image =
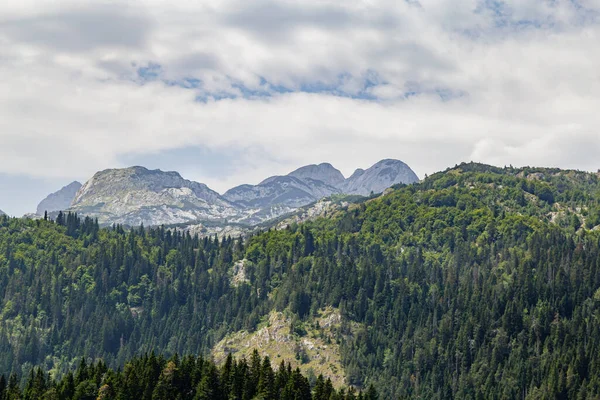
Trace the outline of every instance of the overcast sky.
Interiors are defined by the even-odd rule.
[[[240,183],[256,183],[269,175],[286,173],[304,164],[329,161],[347,176],[357,167],[366,167],[383,158],[398,158],[410,165],[420,177],[464,161],[480,161],[501,166],[509,164],[564,167],[596,171],[600,165],[600,0],[405,0],[328,1],[324,0],[223,0],[74,2],[21,0],[0,2],[0,209],[16,216],[34,210],[39,199],[74,180],[86,181],[96,170],[134,165],[178,171],[186,178],[203,182],[220,192]]]

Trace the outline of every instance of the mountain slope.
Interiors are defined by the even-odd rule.
[[[23,366],[45,362],[56,371],[64,371],[80,354],[102,358],[111,366],[123,365],[126,359],[147,348],[182,354],[212,351],[222,338],[239,337],[235,332],[261,333],[260,322],[274,311],[287,315],[299,342],[312,341],[320,310],[331,307],[340,311],[340,335],[327,340],[336,341],[346,383],[362,387],[375,383],[385,398],[594,398],[600,396],[600,378],[595,372],[600,361],[600,180],[596,174],[550,169],[505,169],[476,164],[466,164],[432,175],[419,184],[389,190],[385,195],[339,209],[330,216],[253,235],[246,241],[204,239],[162,229],[99,229],[92,220],[77,221],[72,215],[59,223],[0,218],[0,371],[22,371]]]
[[[416,181],[416,175],[402,162],[395,160],[383,160],[366,171],[358,170],[346,180],[341,172],[328,163],[315,164],[301,167],[285,176],[272,176],[255,185],[240,185],[229,190],[221,196],[203,184],[185,180],[177,172],[150,171],[143,167],[135,167],[100,171],[82,186],[75,182],[50,195],[39,204],[36,213],[41,216],[47,210],[53,217],[59,210],[67,210],[98,219],[103,225],[122,224],[131,226],[140,225],[176,225],[187,224],[203,228],[208,224],[218,230],[223,231],[234,225],[244,226],[254,226],[274,219],[334,194],[352,194],[368,195],[373,192],[378,193],[397,183],[410,183]],[[35,214],[26,214],[31,218],[35,219]]]
[[[282,205],[292,208],[296,208],[336,192],[340,190],[321,181],[315,180],[309,178],[301,179],[289,176],[274,176],[267,179],[257,185],[244,185],[233,188],[226,192],[223,197],[230,201],[245,207],[254,208],[263,208],[278,205]]]
[[[257,348],[260,355],[267,356],[277,364],[282,360],[291,360],[292,368],[298,368],[307,375],[311,370],[314,375],[322,375],[332,381],[334,387],[339,387],[345,384],[344,368],[341,364],[340,347],[336,340],[340,337],[348,338],[351,333],[341,334],[342,317],[336,309],[320,310],[318,314],[310,324],[303,324],[297,321],[293,322],[291,317],[279,312],[272,311],[258,327],[255,332],[240,331],[227,336],[213,347],[212,356],[218,364],[224,362],[228,354],[232,354],[236,357],[249,359]],[[302,331],[301,336],[296,332]],[[359,328],[353,326],[354,331]]]
[[[243,220],[250,224],[256,224],[276,217],[334,194],[353,194],[368,195],[372,193],[380,193],[389,187],[399,183],[413,183],[419,181],[413,171],[403,162],[396,160],[382,160],[367,170],[357,170],[350,178],[345,179],[341,172],[328,163],[308,165],[300,168],[284,176],[274,176],[266,179],[257,185],[242,185],[228,190],[223,196],[228,200],[244,208],[258,210],[251,212],[252,216]]]
[[[345,180],[343,174],[328,163],[322,163],[318,165],[313,164],[301,167],[287,175],[301,179],[310,179],[320,181],[334,187],[339,187]]]
[[[130,167],[132,168],[106,170],[97,173],[80,188],[69,210],[93,217],[97,217],[101,223],[117,223],[135,226],[141,224],[150,225],[173,224],[195,221],[199,219],[214,220],[236,215],[237,211],[233,205],[203,184],[183,179],[178,173],[147,169],[142,167]]]
[[[330,164],[323,163],[318,165],[310,165],[302,167],[285,176],[273,176],[264,180],[257,185],[241,185],[233,188],[224,193],[223,197],[245,210],[246,216],[238,221],[251,225],[256,225],[294,211],[299,208],[331,195],[341,193],[341,189],[335,185],[343,184],[344,178],[342,174]]]
[[[39,215],[43,215],[45,211],[49,212],[60,211],[68,209],[73,201],[77,193],[81,187],[81,183],[75,181],[57,191],[51,194],[41,201],[37,207],[36,214]]]
[[[418,182],[419,180],[415,173],[404,163],[398,160],[387,159],[378,162],[366,170],[358,169],[343,184],[342,189],[344,193],[351,194],[369,195],[371,193],[380,193],[391,186],[402,183],[407,184]]]
[[[3,400],[38,399],[57,399],[72,400],[94,399],[107,400],[112,399],[135,400],[187,400],[196,399],[221,400],[230,398],[265,399],[275,398],[316,400],[327,399],[355,399],[355,389],[346,388],[338,392],[329,381],[321,376],[317,378],[313,374],[305,375],[289,367],[289,360],[283,360],[277,365],[272,365],[271,359],[262,357],[254,352],[244,359],[230,357],[221,365],[215,364],[212,360],[199,356],[192,355],[165,357],[152,352],[127,361],[124,368],[115,370],[108,368],[101,360],[88,363],[82,360],[60,379],[47,375],[45,370],[36,368],[30,375],[23,376],[20,380],[15,376],[9,378],[0,373],[0,380],[3,384],[0,388]],[[359,394],[361,400],[378,400],[376,388],[372,387],[364,394]],[[347,398],[346,392],[352,396]]]
[[[0,216],[5,215],[7,214],[1,210],[0,211]]]

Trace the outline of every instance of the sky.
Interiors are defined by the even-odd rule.
[[[600,0],[392,0],[333,1],[327,0],[157,0],[74,2],[55,0],[0,1],[0,209],[15,216],[34,211],[41,198],[71,182],[88,180],[98,170],[136,165],[178,171],[186,178],[202,182],[220,193],[240,183],[257,183],[268,176],[286,173],[304,164],[330,162],[347,176],[384,158],[402,159],[421,177],[465,161],[478,161],[500,166],[553,166],[595,171],[600,167]]]

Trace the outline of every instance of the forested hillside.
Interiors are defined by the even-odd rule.
[[[59,377],[76,367],[81,355],[103,360],[110,368],[124,365],[129,358],[155,350],[167,354],[207,354],[225,334],[241,330],[252,331],[273,309],[294,315],[295,334],[300,336],[326,306],[339,310],[344,322],[337,338],[348,384],[364,388],[373,383],[383,397],[480,399],[509,398],[594,398],[600,395],[600,232],[600,182],[596,174],[545,169],[503,169],[475,164],[465,164],[357,205],[352,205],[332,217],[255,235],[247,240],[200,238],[161,229],[100,229],[93,220],[61,215],[56,222],[0,218],[0,371],[28,374],[35,364]],[[234,279],[234,264],[244,259],[244,279]]]
[[[89,365],[83,357],[73,374],[70,370],[60,381],[56,381],[41,369],[32,369],[27,378],[20,383],[15,373],[7,379],[4,375],[0,375],[0,399],[5,400],[31,399],[82,400],[111,400],[115,399],[126,400],[224,400],[228,399],[301,400],[378,400],[378,393],[372,386],[364,393],[353,388],[334,390],[331,381],[320,376],[312,383],[296,369],[282,361],[275,371],[268,356],[262,359],[256,350],[250,359],[237,360],[230,355],[220,368],[210,360],[199,357],[188,356],[180,358],[177,354],[167,360],[161,356],[157,357],[154,353],[135,358],[127,362],[122,370],[112,370],[102,361]]]

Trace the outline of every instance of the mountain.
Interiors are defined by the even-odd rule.
[[[414,183],[419,181],[417,175],[402,161],[390,159],[386,159],[378,162],[366,170],[358,169],[347,179],[341,187],[344,193],[351,194],[358,194],[366,196],[372,193],[380,193],[392,186],[399,183],[408,184]]]
[[[51,212],[54,219],[58,210],[75,212],[83,216],[98,218],[102,225],[122,224],[132,226],[141,225],[195,225],[190,230],[196,232],[239,232],[295,211],[302,207],[332,195],[343,194],[368,195],[373,192],[378,193],[397,183],[412,183],[419,180],[407,165],[397,160],[383,160],[365,171],[359,169],[347,180],[341,172],[328,163],[314,164],[301,167],[284,176],[272,176],[255,185],[242,185],[235,187],[220,195],[203,184],[183,179],[178,173],[147,169],[139,166],[120,169],[111,169],[99,172],[83,185],[75,182],[50,195],[38,205],[37,215],[43,215],[44,211]],[[31,218],[35,218],[35,214],[26,214]]]
[[[235,207],[220,195],[203,184],[183,179],[177,172],[165,172],[158,170],[151,170],[137,166],[129,168],[105,170],[97,173],[79,189],[69,210],[84,215],[98,218],[100,223],[115,223],[136,226],[141,224],[148,225],[176,224],[200,220],[215,220],[233,216],[237,214]]]
[[[276,176],[268,178],[257,185],[242,185],[229,190],[223,195],[226,199],[246,207],[255,207],[262,208],[275,205],[283,205],[295,208],[340,191],[338,189],[321,181],[310,178],[304,178],[302,179],[287,175],[289,176]]]
[[[5,215],[7,214],[1,210],[0,211],[0,216]]]
[[[335,193],[339,194],[340,190],[321,181],[309,178],[301,179],[290,176],[274,176],[265,180],[257,185],[242,185],[229,190],[222,196],[243,210],[244,216],[237,221],[249,225],[255,225],[294,211],[299,208]]]
[[[333,187],[339,187],[344,183],[345,179],[341,172],[328,163],[322,163],[318,165],[313,164],[301,167],[287,175],[301,179],[310,179],[323,182]]]
[[[354,171],[354,172],[350,177],[345,180],[344,184],[347,185],[348,182],[353,182],[357,180],[360,176],[364,174],[365,170],[361,168],[359,168]]]
[[[267,178],[257,185],[241,185],[228,190],[223,196],[230,201],[235,203],[244,208],[272,209],[274,207],[278,207],[280,211],[290,211],[335,193],[341,193],[340,186],[345,180],[341,172],[328,163],[308,165],[300,168],[284,176],[275,176]]]
[[[43,215],[46,211],[49,212],[60,211],[68,209],[82,185],[79,182],[75,181],[59,190],[49,195],[38,204],[36,214],[39,215]]]
[[[587,172],[540,168],[500,168],[479,164],[464,164],[432,175],[417,184],[393,188],[380,196],[353,203],[323,204],[274,229],[254,233],[244,240],[196,236],[160,227],[125,230],[99,227],[94,220],[77,220],[71,215],[59,221],[11,219],[0,224],[0,372],[17,371],[26,377],[31,366],[40,365],[62,375],[82,355],[122,370],[127,360],[151,349],[166,355],[203,354],[220,361],[228,354],[248,355],[253,347],[276,364],[291,357],[303,366],[360,389],[375,384],[382,399],[471,399],[508,398],[545,399],[598,398],[600,394],[600,253],[600,176]],[[162,375],[158,368],[139,377]]]
[[[276,176],[268,178],[257,185],[242,185],[231,189],[223,195],[226,199],[243,208],[257,210],[257,213],[244,221],[254,224],[273,218],[334,194],[353,194],[368,195],[372,192],[380,193],[389,187],[399,183],[411,183],[418,182],[418,177],[407,165],[398,160],[382,160],[365,171],[358,169],[350,178],[345,179],[341,172],[328,163],[315,164],[304,166],[284,176]]]

